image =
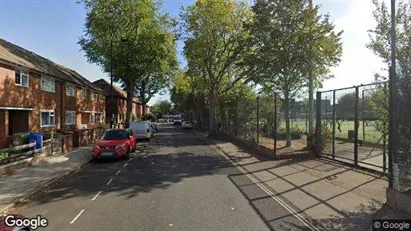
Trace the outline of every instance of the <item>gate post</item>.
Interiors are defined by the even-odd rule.
[[[322,134],[321,119],[321,113],[322,115],[321,108],[321,99],[322,95],[320,91],[319,90],[316,94],[316,126],[315,139],[316,151],[321,153],[316,153],[319,155],[321,155],[322,150],[320,149],[321,145]],[[311,136],[310,140],[311,144],[313,141]]]
[[[355,89],[355,106],[354,125],[355,134],[354,141],[354,163],[357,167],[358,163],[358,138],[359,124],[358,115],[359,97],[359,86],[356,86]]]
[[[336,124],[336,94],[336,90],[333,90],[333,109],[332,114],[333,112],[332,119],[332,158],[335,159],[335,142]]]

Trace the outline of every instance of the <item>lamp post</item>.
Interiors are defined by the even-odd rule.
[[[110,40],[110,89],[111,101],[111,105],[114,105],[114,99],[113,94],[114,96],[113,81],[113,43],[116,42],[122,43],[124,42],[128,42],[128,39],[122,39],[118,41],[116,41]],[[110,121],[110,128],[113,128],[114,120],[114,113],[112,113]]]
[[[398,164],[395,140],[396,136],[396,132],[395,107],[395,96],[397,91],[396,86],[397,79],[396,74],[396,21],[395,23],[396,15],[396,0],[391,0],[391,62],[389,80],[389,121],[388,125],[389,129],[388,139],[389,169],[389,189],[399,190]]]
[[[310,58],[309,69],[309,95],[309,99],[308,118],[309,142],[311,143],[314,141],[310,139],[313,137],[314,129],[314,82],[313,69],[312,71],[313,65],[312,66],[312,61]],[[312,10],[313,7],[313,3],[312,0],[309,0],[309,6]],[[311,30],[312,23],[310,20],[310,26],[309,28],[311,32]],[[310,44],[310,51],[312,51],[312,48]]]

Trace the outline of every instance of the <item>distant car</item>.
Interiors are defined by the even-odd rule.
[[[2,216],[0,216],[0,231],[29,231],[33,230],[29,227],[31,226],[17,226],[11,227],[6,225],[5,220],[6,217]],[[20,219],[26,219],[26,218],[20,215],[13,214],[14,217]]]
[[[192,123],[188,121],[184,121],[182,124],[182,128],[188,129],[192,129],[193,127]]]
[[[145,140],[150,141],[152,137],[154,132],[152,127],[150,124],[150,122],[144,121],[141,121],[137,122],[131,122],[130,124],[130,128],[133,132],[138,140]]]
[[[173,125],[182,125],[182,119],[180,118],[176,118],[175,120],[174,118]]]
[[[101,139],[96,142],[92,150],[92,155],[94,159],[113,158],[126,158],[130,157],[130,153],[135,151],[136,147],[136,143],[137,138],[130,129],[108,129],[103,135]]]

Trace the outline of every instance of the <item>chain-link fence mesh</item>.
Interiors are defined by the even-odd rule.
[[[317,146],[322,155],[353,164],[372,169],[382,171],[386,171],[388,166],[387,157],[387,130],[386,113],[388,109],[387,104],[387,98],[383,97],[387,90],[387,83],[377,83],[327,91],[317,93],[316,108],[317,106],[317,133],[321,135],[317,137]]]
[[[307,144],[306,139],[306,135],[308,128],[308,109],[307,104],[304,100],[298,101],[292,99],[289,103],[290,107],[289,111],[290,119],[290,132],[292,143],[291,147],[287,147],[286,142],[287,134],[286,130],[284,100],[276,93],[269,94],[265,93],[251,98],[240,98],[233,102],[220,103],[218,107],[218,119],[221,124],[221,130],[225,133],[253,144],[272,150],[273,154],[284,154],[302,150],[306,148]]]

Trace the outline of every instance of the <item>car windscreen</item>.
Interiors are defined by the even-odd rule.
[[[126,130],[110,130],[105,132],[102,138],[102,140],[121,140],[128,139],[128,134]]]
[[[148,124],[146,123],[131,123],[130,125],[130,129],[135,130],[135,129],[140,130],[144,130],[148,128]]]

